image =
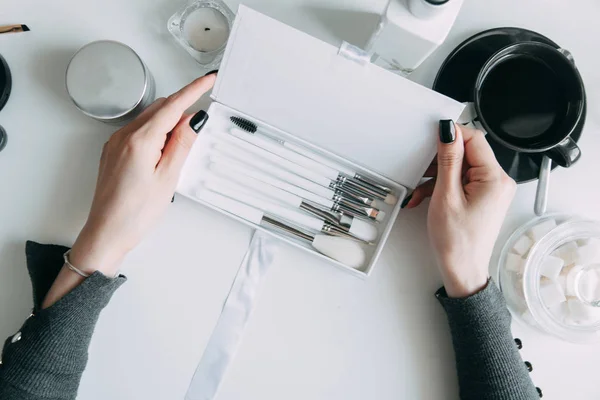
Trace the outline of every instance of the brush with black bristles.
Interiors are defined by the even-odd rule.
[[[30,28],[26,25],[22,24],[20,25],[16,25],[0,26],[0,34],[7,33],[12,33],[25,32],[30,31]]]
[[[332,180],[338,182],[340,188],[345,188],[362,192],[369,196],[378,198],[391,205],[396,204],[398,198],[393,195],[391,189],[346,167],[333,162],[302,147],[274,137],[265,133],[259,133],[257,136],[258,129],[257,125],[253,122],[241,117],[235,116],[230,117],[231,122],[241,129],[231,128],[231,134],[241,139],[263,148],[278,155],[313,171],[323,175]],[[242,134],[239,129],[253,135]],[[274,144],[273,140],[279,144]]]

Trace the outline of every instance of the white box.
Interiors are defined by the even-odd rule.
[[[310,247],[283,234],[276,233],[234,217],[247,224],[270,233],[291,244],[306,250],[358,276],[364,277],[370,274],[384,246],[408,189],[415,187],[435,155],[437,143],[437,126],[440,119],[457,119],[465,106],[372,64],[362,65],[339,54],[337,48],[242,5],[238,11],[212,95],[213,101],[208,111],[210,118],[193,147],[183,170],[177,189],[178,193],[223,212],[197,199],[194,195],[204,175],[210,134],[227,126],[229,116],[236,115],[251,120],[274,136],[306,147],[325,157],[385,184],[393,189],[399,200],[395,205],[385,209],[387,219],[377,227],[381,236],[375,246],[369,246],[368,261],[363,270],[355,270],[318,253]]]

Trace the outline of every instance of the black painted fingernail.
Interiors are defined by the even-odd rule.
[[[440,139],[442,143],[449,144],[454,142],[456,138],[456,133],[455,126],[453,120],[439,120],[439,133]]]
[[[197,133],[199,133],[208,120],[209,116],[208,115],[204,110],[200,110],[199,112],[194,115],[190,121],[190,127]]]
[[[173,203],[175,198],[173,194],[172,200],[171,198],[171,203]]]
[[[401,208],[405,208],[412,198],[413,195],[411,193],[410,195],[406,197],[403,201],[401,205]]]
[[[208,76],[209,75],[218,73],[220,71],[217,69],[210,71],[205,74],[204,76]]]

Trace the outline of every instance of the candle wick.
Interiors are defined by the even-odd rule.
[[[208,31],[211,29],[207,27],[203,30]]]

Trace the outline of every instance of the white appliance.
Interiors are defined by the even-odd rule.
[[[464,0],[390,0],[386,9],[382,15],[379,24],[373,32],[366,46],[366,50],[374,55],[372,62],[390,71],[406,76],[412,72],[443,43],[455,21]]]

